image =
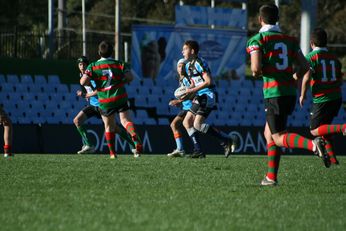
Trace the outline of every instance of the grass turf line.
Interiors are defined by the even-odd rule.
[[[115,160],[110,160],[108,156],[85,155],[16,155],[14,159],[0,158],[0,218],[1,230],[148,230],[254,230],[343,230],[346,225],[346,176],[345,172],[346,157],[338,157],[341,164],[328,169],[324,168],[321,160],[315,157],[306,156],[290,157],[283,156],[281,162],[278,187],[262,187],[258,184],[264,177],[266,170],[266,157],[236,156],[226,159],[221,156],[208,156],[205,160],[179,159],[170,159],[163,155],[151,156],[143,156],[139,159],[121,155]]]

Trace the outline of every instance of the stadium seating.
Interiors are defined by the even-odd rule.
[[[73,124],[73,119],[81,109],[87,105],[87,101],[83,98],[76,96],[76,91],[82,89],[78,83],[68,85],[61,82],[59,76],[55,75],[19,75],[14,74],[6,75],[0,74],[0,102],[11,117],[14,123],[35,124],[39,123],[68,124]],[[217,126],[263,126],[265,123],[265,116],[263,104],[262,81],[257,81],[245,80],[237,81],[217,80],[218,104],[218,109],[210,114],[208,121]],[[168,80],[158,79],[154,81],[147,79],[140,80],[136,79],[126,87],[129,97],[135,113],[134,115],[135,123],[146,125],[169,125],[171,120],[180,110],[180,108],[168,106],[168,102],[174,98],[173,93],[178,85],[177,81],[173,79]],[[288,122],[290,126],[308,126],[309,113],[311,105],[311,97],[306,102],[302,109],[297,105],[293,114],[290,118]],[[346,114],[341,112],[334,122],[342,122],[346,120]],[[89,124],[102,124],[101,119],[93,118],[88,121]],[[346,99],[346,86],[343,86],[342,94]]]

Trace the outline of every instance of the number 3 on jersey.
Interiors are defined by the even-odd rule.
[[[275,43],[274,48],[274,50],[279,50],[281,51],[278,55],[281,60],[281,63],[276,63],[276,68],[279,70],[285,70],[288,66],[288,54],[287,45],[285,43],[279,42],[281,43]]]

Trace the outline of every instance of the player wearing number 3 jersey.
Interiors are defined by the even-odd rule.
[[[330,161],[326,153],[323,141],[320,139],[311,140],[297,134],[287,132],[286,128],[288,115],[292,114],[296,101],[296,93],[297,89],[293,75],[300,79],[308,71],[309,66],[303,55],[295,38],[284,34],[276,23],[279,18],[279,11],[276,5],[272,4],[262,5],[259,11],[259,22],[262,26],[259,32],[248,41],[247,50],[251,57],[251,69],[254,77],[258,77],[263,76],[263,92],[265,100],[266,123],[265,128],[264,135],[266,139],[268,152],[268,171],[264,179],[261,183],[263,185],[277,185],[277,174],[279,166],[280,156],[278,147],[295,148],[301,148],[309,150],[315,153],[322,158],[326,166],[329,167]],[[293,64],[299,66],[298,71],[294,74]]]

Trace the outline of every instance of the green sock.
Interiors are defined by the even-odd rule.
[[[124,128],[120,127],[118,128],[120,128],[120,132],[118,134],[121,138],[129,143],[131,149],[134,149],[135,147],[135,145],[130,136],[126,131]]]
[[[84,145],[92,146],[90,142],[87,137],[87,132],[84,126],[79,126],[81,127],[77,127],[77,129],[80,134],[82,138],[82,141]]]

